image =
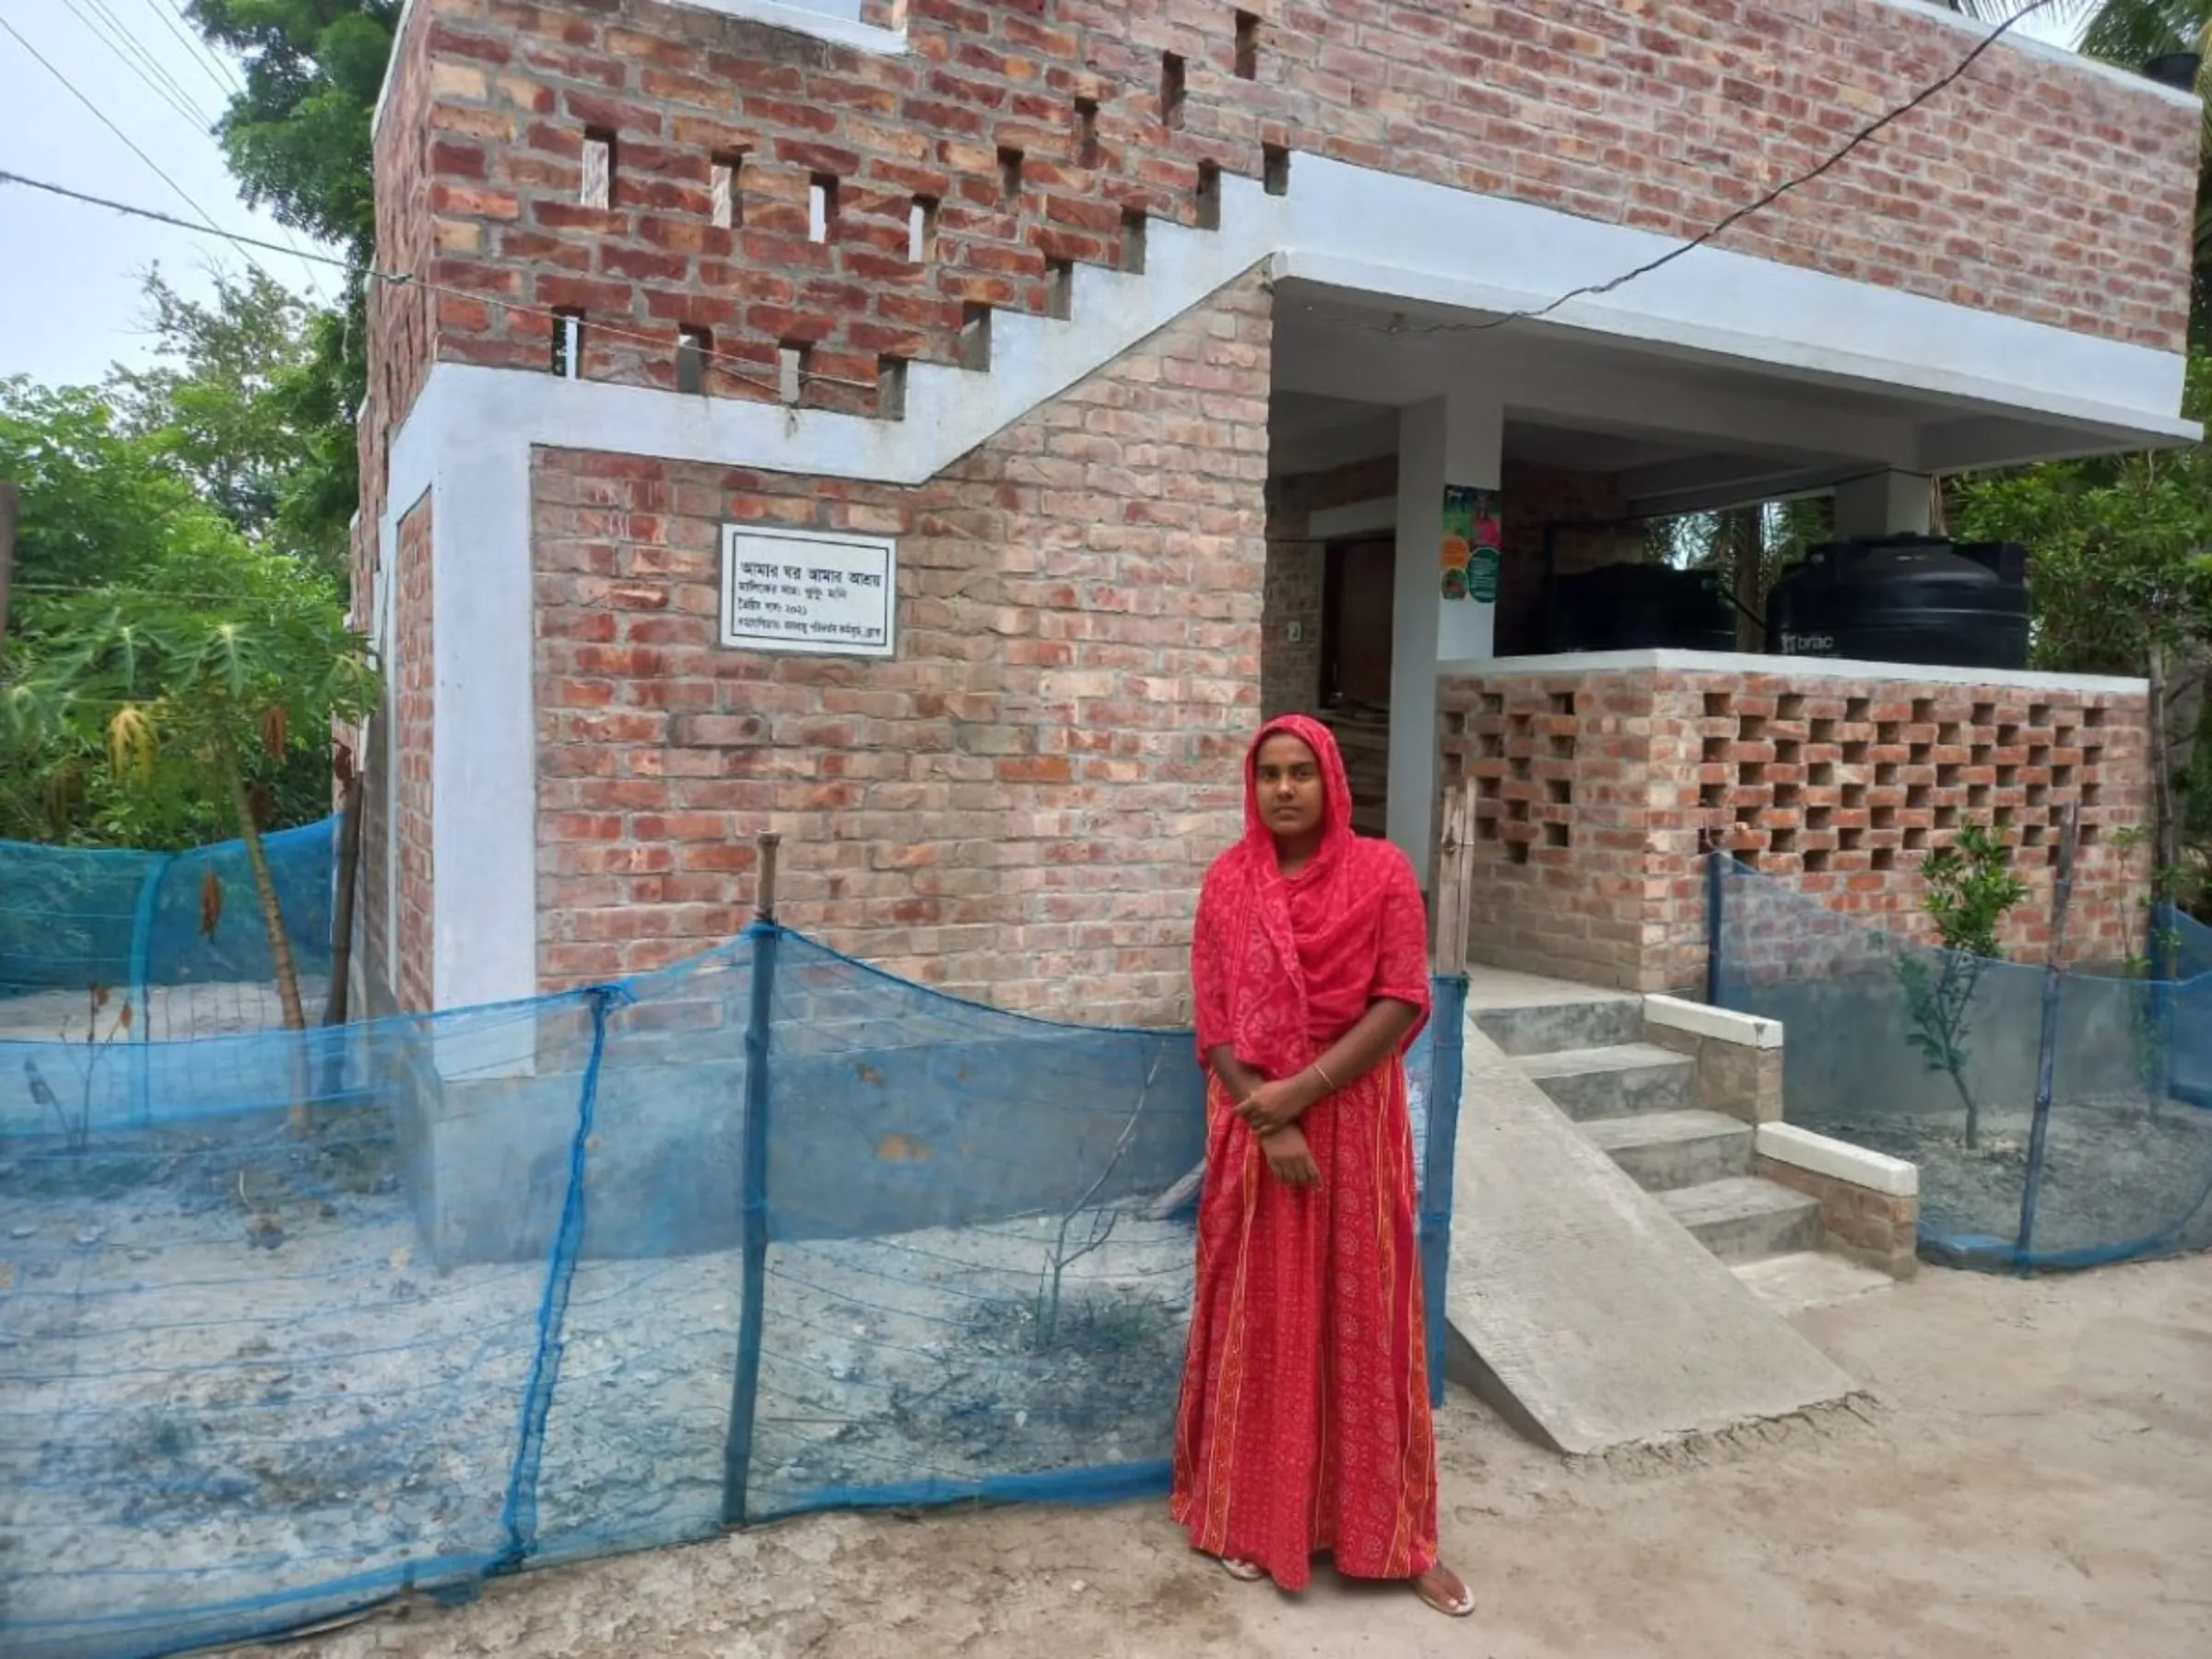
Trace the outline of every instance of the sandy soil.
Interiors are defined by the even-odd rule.
[[[1472,1401],[1455,1394],[1441,1420],[1444,1543],[1483,1597],[1472,1624],[1446,1624],[1394,1588],[1349,1588],[1324,1578],[1300,1600],[1235,1582],[1189,1554],[1156,1503],[1092,1511],[1012,1509],[912,1518],[821,1516],[703,1545],[496,1583],[475,1606],[387,1615],[280,1651],[293,1659],[530,1655],[534,1659],[874,1659],[903,1653],[1237,1659],[1298,1654],[1400,1659],[1636,1659],[1641,1655],[1864,1659],[2204,1659],[2212,1635],[2212,1255],[2032,1283],[1930,1271],[1918,1283],[1798,1316],[1806,1332],[1866,1383],[1876,1402],[1866,1416],[1790,1425],[1693,1455],[1619,1457],[1569,1466],[1517,1439]]]

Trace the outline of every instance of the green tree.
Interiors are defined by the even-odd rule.
[[[323,746],[332,719],[359,719],[374,700],[374,678],[360,641],[347,630],[334,590],[294,560],[253,549],[225,524],[225,534],[179,546],[133,579],[46,598],[31,607],[19,665],[5,694],[6,735],[22,748],[88,759],[120,793],[169,800],[180,794],[219,803],[244,845],[288,1028],[304,1029],[306,1020],[290,947],[262,841],[270,775],[283,768],[300,739]]]
[[[313,561],[338,577],[345,572],[345,536],[334,534],[322,503],[300,500],[301,479],[313,477],[320,458],[316,441],[326,418],[319,405],[314,310],[257,269],[241,276],[218,268],[214,300],[201,303],[179,294],[156,269],[145,283],[158,359],[151,369],[116,371],[113,388],[125,424],[171,458],[199,493],[254,544]]]
[[[218,127],[231,172],[247,202],[265,208],[281,222],[338,245],[361,268],[372,261],[375,242],[371,119],[392,52],[401,0],[189,0],[187,15],[208,42],[240,61],[245,88],[229,101]],[[286,534],[318,548],[341,548],[359,497],[358,453],[351,422],[367,386],[365,288],[358,273],[348,278],[340,308],[319,315],[308,331],[309,355],[285,383],[285,397],[307,451],[277,514]]]
[[[1900,957],[1896,963],[1912,1028],[1906,1040],[1921,1054],[1927,1069],[1947,1075],[1965,1111],[1964,1142],[1971,1150],[1978,1143],[1979,1106],[1966,1082],[1972,998],[1987,962],[2003,957],[1997,935],[2005,915],[2028,897],[2027,886],[2009,866],[2004,843],[1989,831],[1971,826],[1961,829],[1954,844],[1929,853],[1920,868],[1926,889],[1922,907],[1935,923],[1942,949],[1933,962],[1919,953]]]

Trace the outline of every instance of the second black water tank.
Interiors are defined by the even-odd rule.
[[[1644,563],[1621,563],[1547,580],[1543,595],[1543,645],[1547,653],[1646,649],[1667,649],[1727,652],[1736,648],[1732,614],[1710,573]]]
[[[1767,647],[1771,653],[1936,666],[2019,670],[2028,665],[2030,615],[2024,549],[2013,544],[1958,544],[1923,536],[1822,544],[1775,583],[1767,599]]]

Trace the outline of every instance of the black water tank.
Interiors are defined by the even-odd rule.
[[[1543,594],[1543,650],[1548,653],[1645,649],[1730,651],[1736,645],[1732,614],[1710,572],[1677,570],[1662,564],[1618,563],[1579,573],[1547,578]]]
[[[1767,598],[1767,644],[1770,653],[1926,665],[2021,670],[2029,660],[2030,613],[2026,549],[2015,544],[1959,544],[1915,535],[1818,546],[1776,583]]]

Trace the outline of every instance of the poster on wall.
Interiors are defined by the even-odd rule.
[[[1487,605],[1496,603],[1502,547],[1502,521],[1497,491],[1461,486],[1447,486],[1444,494],[1441,558],[1441,597],[1447,602],[1469,602]]]
[[[893,655],[896,594],[895,542],[885,538],[762,529],[756,526],[724,525],[723,537],[721,641],[724,646],[770,651],[877,656]]]

